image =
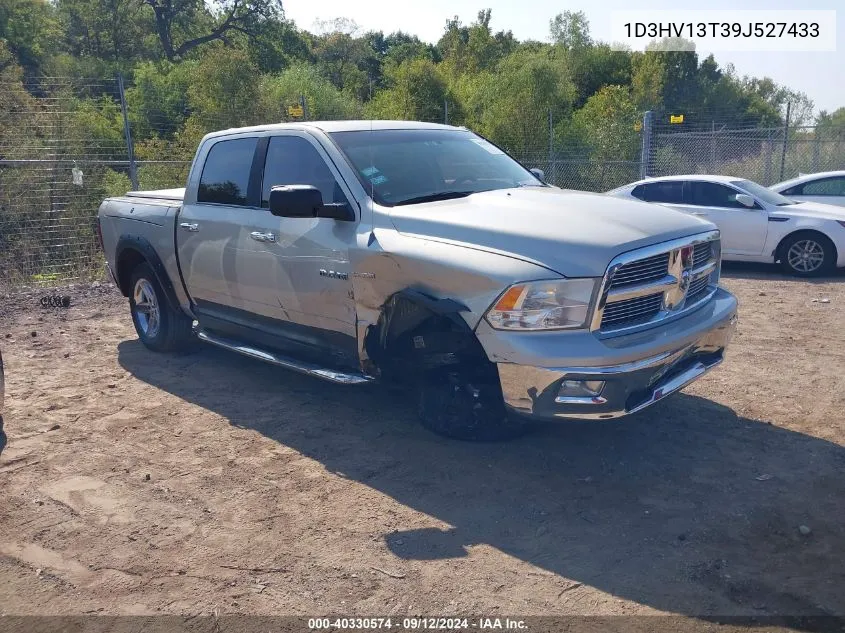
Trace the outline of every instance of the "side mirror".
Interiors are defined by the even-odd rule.
[[[299,218],[308,217],[316,217],[317,210],[323,206],[322,196],[320,191],[315,187],[310,185],[286,185],[284,186],[275,186],[271,188],[269,199],[269,210],[274,216]]]
[[[545,176],[544,171],[538,168],[531,168],[529,171],[537,178],[541,181],[545,183]]]
[[[286,185],[271,187],[269,199],[269,209],[271,214],[281,217],[300,218],[328,218],[343,221],[355,221],[355,216],[354,212],[347,203],[334,203],[324,204],[320,190],[312,185]]]
[[[747,208],[753,208],[755,205],[755,199],[750,195],[748,194],[738,193],[735,198],[737,202]]]

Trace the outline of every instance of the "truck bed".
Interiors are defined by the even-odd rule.
[[[185,192],[185,188],[175,188],[171,189],[167,189],[142,191],[131,191],[126,193],[123,197],[130,198],[156,199],[159,200],[176,201],[180,202],[183,200]]]

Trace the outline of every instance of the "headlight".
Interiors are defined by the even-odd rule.
[[[488,311],[485,317],[491,326],[497,329],[530,330],[541,330],[585,327],[590,316],[590,307],[598,279],[573,279],[566,280],[542,281],[516,284],[508,288]]]

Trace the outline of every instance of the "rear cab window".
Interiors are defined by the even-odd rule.
[[[217,141],[208,152],[202,171],[197,196],[197,202],[241,206],[250,206],[249,187],[252,164],[258,142],[258,137],[248,137]]]

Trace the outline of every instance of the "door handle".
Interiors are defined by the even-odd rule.
[[[707,216],[710,215],[706,212],[692,212],[692,215],[697,216]]]
[[[181,228],[191,232],[197,232],[199,229],[199,225],[196,223],[192,223],[184,222],[179,224]]]
[[[276,242],[276,235],[270,232],[264,233],[256,231],[257,232],[251,232],[250,235],[251,239],[261,242]]]

